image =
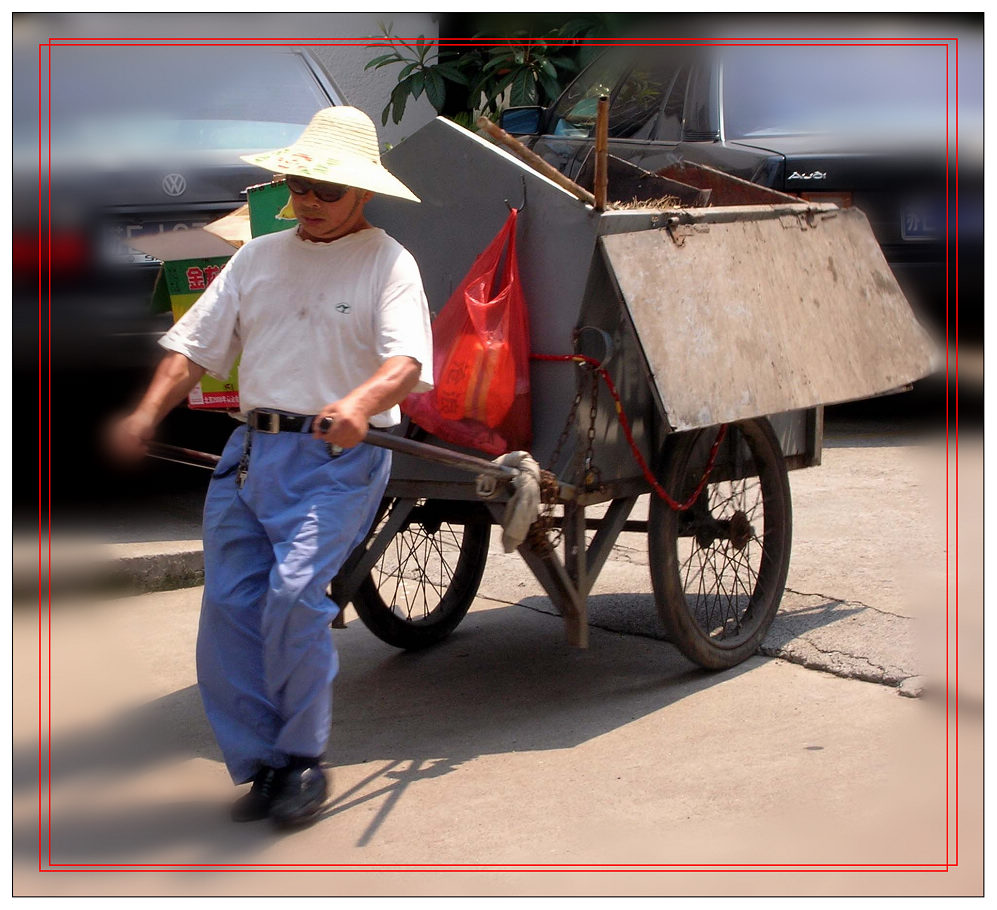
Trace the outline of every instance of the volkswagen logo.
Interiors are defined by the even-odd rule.
[[[162,187],[165,194],[172,197],[179,197],[187,190],[187,181],[183,175],[176,173],[166,174],[162,181]]]

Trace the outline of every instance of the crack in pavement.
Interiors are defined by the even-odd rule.
[[[812,598],[818,598],[829,602],[835,605],[850,606],[854,605],[862,609],[871,611],[881,615],[907,620],[913,619],[912,617],[882,609],[860,601],[848,600],[821,593],[807,592],[799,591],[786,587],[785,592],[799,597]]]
[[[760,649],[761,653],[783,659],[810,669],[817,669],[844,678],[849,678],[900,687],[904,680],[913,678],[918,674],[912,674],[896,666],[888,667],[877,663],[868,656],[853,653],[839,649],[824,648],[805,636],[797,636],[786,644],[777,646],[767,646],[763,643]],[[815,661],[811,655],[802,654],[792,648],[793,644],[802,644],[823,657],[828,659],[826,663]],[[840,661],[835,662],[834,657],[841,657]],[[864,671],[863,666],[870,668]]]

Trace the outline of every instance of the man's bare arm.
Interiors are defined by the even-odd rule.
[[[109,448],[113,456],[132,462],[144,456],[158,424],[168,412],[182,402],[207,371],[180,353],[170,352],[160,363],[141,400],[132,412],[111,425],[109,436]]]
[[[388,358],[370,378],[341,399],[328,405],[318,413],[312,435],[334,445],[347,448],[357,445],[365,437],[371,417],[400,403],[417,384],[421,370],[419,362],[407,355]],[[332,417],[333,423],[324,434],[317,428],[321,417]]]

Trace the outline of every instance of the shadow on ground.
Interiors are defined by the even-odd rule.
[[[588,651],[564,644],[560,620],[514,605],[472,613],[444,644],[418,653],[401,653],[375,639],[357,620],[335,633],[343,667],[335,686],[335,710],[328,760],[332,766],[370,765],[370,775],[332,798],[325,816],[350,812],[367,803],[377,807],[358,845],[368,843],[414,782],[448,775],[484,755],[565,750],[669,707],[687,697],[751,671],[759,657],[727,672],[708,674],[688,662],[668,643],[595,630]],[[61,864],[123,863],[178,850],[207,864],[238,853],[244,863],[273,842],[274,833],[267,825],[233,826],[222,804],[235,794],[211,789],[219,801],[152,788],[115,801],[102,796],[115,791],[124,777],[171,781],[172,769],[191,778],[190,759],[221,762],[194,686],[188,686],[93,725],[64,734],[52,731],[50,779],[43,764],[42,784],[53,796],[51,856]],[[15,799],[38,787],[40,756],[37,744],[14,743],[13,761]],[[14,818],[14,855],[23,862],[38,855],[37,813]]]

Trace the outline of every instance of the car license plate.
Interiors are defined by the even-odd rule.
[[[902,239],[906,241],[936,241],[944,238],[946,226],[944,211],[941,206],[920,202],[906,205],[902,207],[900,215]]]
[[[104,226],[103,251],[104,261],[111,264],[154,264],[160,261],[154,257],[130,246],[131,242],[139,238],[176,231],[184,231],[204,227],[209,221],[198,221],[151,220],[140,222],[115,222]]]

